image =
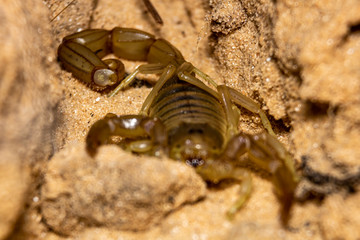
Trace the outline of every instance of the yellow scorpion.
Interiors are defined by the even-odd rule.
[[[241,182],[240,186],[239,197],[227,213],[231,218],[250,196],[252,186],[250,172],[238,165],[241,156],[247,152],[249,158],[255,165],[268,172],[275,189],[275,193],[281,205],[281,224],[287,225],[294,198],[294,193],[299,180],[295,170],[293,161],[282,145],[276,138],[268,119],[257,103],[234,89],[223,85],[218,85],[207,75],[185,60],[180,51],[167,41],[136,29],[116,27],[112,30],[94,29],[85,30],[65,37],[58,49],[58,56],[64,68],[69,71],[77,78],[101,90],[119,84],[109,95],[112,96],[132,83],[138,73],[161,75],[142,105],[139,115],[117,115],[110,113],[93,124],[87,136],[86,143],[88,153],[93,157],[101,145],[113,143],[112,138],[120,135],[123,140],[118,144],[131,152],[156,156],[165,155],[173,159],[185,162],[194,167],[197,173],[206,181],[217,183],[224,179],[233,179]],[[239,106],[259,115],[267,132],[255,135],[240,133],[238,129],[239,109],[234,106]],[[148,62],[137,67],[135,71],[124,78],[125,72],[122,62],[117,59],[101,60],[110,53],[122,59]],[[214,88],[207,86],[201,79],[209,82]]]

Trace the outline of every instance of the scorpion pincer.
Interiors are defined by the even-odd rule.
[[[65,37],[58,49],[58,55],[63,67],[79,79],[100,90],[119,84],[109,95],[112,96],[132,83],[138,73],[148,74],[153,73],[161,75],[142,105],[139,115],[117,115],[110,113],[93,124],[87,136],[86,143],[88,153],[93,157],[101,145],[115,143],[111,140],[115,136],[121,136],[123,140],[117,144],[132,152],[157,156],[164,154],[175,160],[183,161],[194,167],[204,180],[216,183],[224,179],[233,179],[241,182],[240,186],[239,197],[227,213],[230,218],[237,212],[249,197],[251,192],[251,177],[248,171],[236,164],[245,152],[253,163],[270,174],[276,195],[281,205],[281,224],[287,225],[294,198],[294,193],[299,180],[291,157],[276,137],[268,119],[257,103],[233,89],[224,85],[218,85],[207,75],[185,60],[180,51],[164,39],[157,39],[151,34],[135,29],[117,27],[110,31],[99,29],[89,29]],[[267,132],[255,135],[247,135],[238,131],[239,109],[234,106],[239,106],[259,115]],[[123,64],[117,59],[101,60],[110,53],[122,59],[148,62],[137,67],[135,71],[126,77]],[[206,85],[200,78],[211,84],[216,90]]]

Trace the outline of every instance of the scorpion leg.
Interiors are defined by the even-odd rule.
[[[263,125],[270,135],[275,136],[277,135],[274,133],[269,120],[268,119],[266,115],[261,109],[258,103],[247,97],[234,89],[224,85],[220,86],[219,87],[223,89],[228,89],[231,101],[236,104],[243,107],[252,112],[255,113],[259,114],[260,117]]]
[[[241,182],[239,192],[239,196],[237,200],[227,212],[228,219],[232,219],[237,211],[240,209],[250,196],[252,188],[252,179],[250,174],[248,170],[241,168],[235,166],[232,162],[225,159],[216,159],[214,160],[206,160],[204,164],[196,168],[197,173],[205,180],[210,182],[217,183],[222,180],[227,179],[233,179]]]
[[[217,92],[206,85],[200,80],[191,74],[194,72],[194,67],[191,63],[187,62],[184,62],[179,68],[177,74],[179,78],[180,79],[184,81],[194,85],[206,91],[216,97],[219,98],[219,94]]]
[[[116,95],[117,93],[125,88],[131,84],[135,79],[136,75],[140,73],[147,74],[153,74],[162,73],[166,67],[164,64],[158,63],[152,63],[150,64],[144,64],[137,67],[134,72],[133,72],[126,77],[115,89],[108,94],[108,97],[112,97]]]
[[[228,126],[227,135],[228,139],[229,139],[238,133],[238,126],[237,128],[239,116],[239,111],[233,103],[232,105],[230,94],[228,90],[228,88],[223,85],[221,85],[217,87],[217,88],[220,95],[220,101],[224,107],[225,113],[227,120]]]
[[[167,152],[167,136],[165,128],[159,119],[146,117],[141,115],[126,115],[120,116],[110,113],[103,118],[94,123],[88,133],[86,140],[86,148],[88,153],[93,157],[96,153],[98,148],[102,145],[113,143],[111,138],[115,136],[120,136],[126,138],[134,139],[129,146],[130,151],[143,153],[153,151],[153,155],[158,155],[161,150]]]
[[[215,82],[210,76],[203,72],[199,69],[194,66],[192,71],[196,74],[198,75],[209,83],[215,87],[217,87],[217,84]]]
[[[280,142],[274,137],[267,133],[262,133],[254,136],[243,134],[239,134],[233,137],[228,143],[226,148],[221,157],[222,159],[236,161],[239,157],[245,153],[248,153],[248,158],[258,166],[271,174],[271,180],[275,188],[276,195],[279,201],[282,206],[281,211],[281,222],[286,226],[289,219],[290,212],[294,199],[294,193],[299,180],[295,170],[294,166],[291,162],[291,158]]]
[[[152,90],[147,97],[144,102],[140,111],[140,115],[148,115],[148,111],[154,99],[160,90],[167,81],[172,77],[176,70],[176,68],[174,65],[170,64],[164,69],[164,70],[158,81],[156,83]]]

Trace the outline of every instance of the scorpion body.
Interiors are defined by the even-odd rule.
[[[96,89],[102,89],[119,84],[109,95],[112,96],[132,83],[138,73],[155,73],[161,75],[146,99],[138,115],[117,115],[110,113],[93,124],[86,139],[88,153],[93,157],[101,145],[113,143],[112,136],[121,136],[123,140],[118,144],[125,149],[133,152],[157,156],[166,155],[173,159],[185,162],[194,167],[204,180],[216,183],[227,178],[241,181],[239,198],[227,212],[231,218],[249,197],[251,190],[251,178],[249,172],[236,164],[245,152],[256,165],[270,173],[276,194],[281,204],[281,218],[283,225],[287,224],[298,180],[292,160],[282,145],[277,139],[265,114],[257,103],[231,88],[224,85],[216,85],[212,79],[184,59],[180,51],[164,39],[156,39],[153,35],[139,30],[126,28],[115,28],[110,31],[98,29],[87,30],[67,36],[58,48],[58,56],[65,69],[72,72],[76,77],[89,84]],[[239,132],[237,127],[239,116],[239,105],[259,115],[267,132],[252,136]],[[137,67],[135,71],[124,78],[124,66],[118,59],[100,59],[109,53],[113,53],[120,58],[148,62]],[[203,83],[199,78],[209,82],[216,90]]]

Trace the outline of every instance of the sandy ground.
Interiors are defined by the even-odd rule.
[[[0,19],[4,25],[0,39],[0,58],[4,64],[0,68],[0,131],[3,136],[0,142],[0,216],[0,239],[207,239],[360,239],[359,199],[360,117],[360,2],[355,0],[332,1],[251,1],[151,0],[164,20],[164,25],[160,26],[151,18],[140,0],[102,0],[96,1],[76,0],[64,10],[69,1],[32,1],[27,5],[19,1],[6,1],[0,8]],[[94,91],[61,68],[56,60],[56,50],[63,37],[80,29],[93,28],[111,29],[116,26],[131,27],[140,29],[166,39],[179,49],[187,60],[208,74],[219,83],[225,83],[257,101],[268,115],[280,140],[293,156],[296,167],[302,178],[298,189],[289,229],[284,229],[279,222],[279,206],[267,176],[260,171],[252,171],[254,189],[250,199],[232,222],[223,215],[237,197],[237,186],[231,183],[209,188],[191,168],[168,159],[138,157],[111,146],[104,147],[93,160],[84,152],[84,140],[91,125],[109,112],[120,114],[136,114],[151,88],[143,85],[127,89],[111,99],[100,93]],[[243,109],[238,128],[250,134],[263,131],[259,117]],[[125,61],[126,69],[130,73],[139,63]],[[157,76],[139,76],[140,79],[155,81]]]

